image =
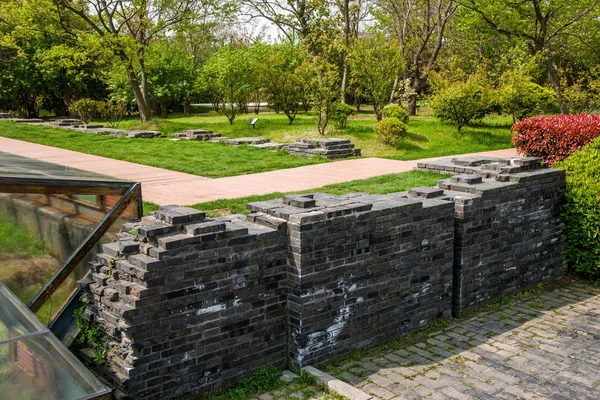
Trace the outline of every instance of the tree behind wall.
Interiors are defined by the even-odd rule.
[[[403,77],[397,76],[396,82],[397,86],[404,80],[409,79],[412,87],[411,95],[407,97],[408,105],[408,111],[410,115],[416,115],[417,103],[417,96],[422,90],[427,81],[428,71],[434,68],[444,44],[445,40],[446,28],[453,17],[458,7],[457,1],[450,0],[374,0],[378,7],[375,11],[377,17],[381,24],[389,29],[394,33],[398,40],[404,56],[406,66]],[[391,95],[390,102],[394,100],[395,94]]]
[[[403,62],[398,43],[386,37],[382,34],[377,34],[358,39],[355,43],[349,56],[353,83],[364,88],[364,92],[372,102],[377,120],[380,121],[382,117],[381,110],[388,102],[391,94],[394,89],[395,77],[401,75],[403,70]]]
[[[549,0],[545,1],[533,0],[527,0],[515,2],[509,2],[502,0],[460,0],[460,4],[472,13],[473,27],[484,26],[504,35],[511,41],[525,41],[533,54],[539,54],[544,56],[544,61],[549,80],[557,96],[561,113],[568,113],[568,106],[564,99],[557,64],[561,54],[569,44],[569,38],[578,37],[578,31],[588,23],[598,18],[597,12],[600,2],[596,0]]]
[[[142,122],[148,121],[151,117],[151,111],[149,81],[147,66],[147,50],[149,45],[163,33],[174,30],[179,24],[193,20],[196,16],[197,9],[207,13],[214,12],[225,7],[229,2],[214,3],[209,0],[186,0],[182,1],[168,0],[118,0],[107,2],[103,0],[85,0],[81,1],[59,0],[53,0],[60,18],[66,18],[76,14],[85,24],[87,32],[91,29],[100,40],[104,46],[110,49],[123,65],[138,108]],[[79,30],[69,29],[69,34],[81,36],[86,34],[85,30]]]

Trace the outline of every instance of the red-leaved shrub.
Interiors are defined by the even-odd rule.
[[[519,153],[529,156],[540,157],[551,164],[563,160],[576,151],[581,149],[600,135],[600,115],[590,114],[581,114],[577,115],[557,115],[525,119],[513,125],[513,136],[512,141]]]

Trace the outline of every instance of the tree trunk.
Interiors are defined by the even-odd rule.
[[[341,85],[341,95],[340,99],[341,103],[346,103],[346,94],[347,86],[349,71],[349,65],[346,59],[344,62],[343,69],[343,73]]]
[[[66,87],[62,89],[63,107],[61,107],[61,111],[62,111],[61,115],[70,115],[70,111],[69,111],[71,103],[72,103],[72,97],[70,92],[68,88],[67,89]]]
[[[557,96],[557,99],[559,106],[561,114],[569,114],[569,110],[564,100],[562,89],[560,83],[560,79],[557,72],[554,64],[551,59],[547,59],[546,62],[548,73],[552,86]]]
[[[149,98],[148,77],[145,68],[145,63],[143,59],[140,59],[139,61],[141,80],[141,89],[143,97],[146,103],[149,104],[150,101]]]
[[[400,75],[398,73],[395,78],[395,79],[392,90],[390,95],[389,102],[390,104],[393,103],[395,97],[397,92],[400,79]]]
[[[184,97],[183,107],[184,115],[188,116],[189,115],[191,114],[191,104],[190,99],[186,97],[185,99]]]
[[[416,116],[417,110],[417,94],[421,89],[424,82],[424,78],[417,75],[418,76],[414,78],[412,88],[414,92],[407,97],[407,111],[410,116]]]
[[[148,122],[151,118],[151,111],[150,106],[146,100],[141,89],[136,75],[131,64],[128,64],[126,69],[129,81],[132,88],[140,116],[141,122]]]

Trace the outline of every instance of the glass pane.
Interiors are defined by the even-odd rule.
[[[72,355],[63,349],[62,344],[49,333],[29,337],[0,345],[0,392],[3,398],[14,400],[52,400],[57,399],[72,400],[85,398],[106,393],[106,388]]]
[[[94,206],[82,204],[78,200],[62,195],[17,194],[0,194],[0,279],[26,304],[30,302],[60,267],[82,243],[106,213]]]
[[[77,281],[87,276],[90,271],[89,261],[93,261],[94,254],[98,253],[102,253],[102,244],[113,242],[116,234],[120,232],[122,225],[132,219],[138,218],[137,212],[138,202],[134,199],[130,204],[110,227],[83,260],[65,280],[43,306],[36,314],[44,324],[49,326],[63,309],[67,305],[67,301],[73,296],[77,296]],[[104,204],[112,208],[121,197],[109,196],[102,196]]]
[[[0,342],[12,339],[19,336],[35,332],[45,331],[46,327],[42,325],[18,299],[7,289],[5,285],[0,282]]]

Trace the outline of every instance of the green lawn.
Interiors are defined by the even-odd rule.
[[[373,128],[376,122],[373,112],[361,112],[350,117],[347,130],[335,130],[331,124],[328,136],[351,139],[357,148],[361,148],[365,157],[383,157],[406,160],[508,148],[512,147],[510,128],[513,120],[508,116],[490,116],[468,126],[459,134],[454,126],[442,123],[430,115],[425,107],[420,116],[412,117],[408,125],[409,135],[394,147],[385,146],[378,143]],[[174,115],[167,119],[156,119],[148,123],[142,124],[136,119],[124,120],[120,127],[130,129],[147,129],[158,130],[167,135],[192,128],[212,130],[227,137],[261,136],[269,139],[273,142],[288,143],[300,138],[310,138],[319,137],[315,124],[315,116],[309,113],[298,114],[292,125],[288,125],[288,119],[282,114],[260,114],[255,130],[250,129],[247,123],[255,114],[241,115],[232,126],[227,122],[226,117],[212,113],[190,116]]]
[[[295,157],[283,152],[270,152],[247,146],[233,147],[218,143],[180,141],[176,142],[165,139],[127,139],[53,128],[0,122],[0,136],[42,144],[146,165],[213,178],[255,173],[322,163],[328,161],[320,158]]]
[[[293,193],[307,193],[322,192],[339,195],[354,192],[364,192],[378,194],[384,194],[403,191],[420,186],[435,186],[438,180],[452,176],[426,172],[411,171],[403,173],[384,175],[362,180],[358,180],[337,184],[329,185],[309,190]],[[207,215],[212,217],[231,214],[246,214],[250,212],[246,208],[247,203],[274,199],[282,197],[285,193],[276,193],[263,195],[251,196],[239,198],[218,200],[192,205],[191,207],[207,212]],[[157,205],[146,202],[144,204],[144,214],[159,209]]]
[[[15,124],[3,121],[0,125],[0,135],[8,137],[168,169],[214,178],[275,170],[326,162],[322,159],[290,156],[282,152],[269,152],[246,146],[232,147],[217,143],[190,142],[184,141],[173,142],[166,139],[121,139],[66,130]],[[378,143],[373,128],[376,122],[372,112],[362,112],[350,117],[348,130],[331,130],[327,136],[351,139],[357,148],[362,148],[363,157],[383,157],[406,160],[493,150],[511,147],[510,116],[491,116],[478,123],[464,128],[460,135],[454,126],[441,123],[424,111],[422,116],[413,117],[409,123],[409,135],[394,147],[385,146]],[[207,113],[190,116],[174,115],[166,119],[157,119],[142,125],[136,118],[122,121],[120,128],[159,130],[168,136],[186,129],[209,129],[228,137],[261,136],[276,142],[291,142],[299,138],[319,137],[315,127],[315,116],[311,114],[299,114],[291,126],[284,114],[261,114],[256,130],[250,129],[246,122],[255,114],[240,115],[233,126],[229,124],[224,116],[213,113]]]

